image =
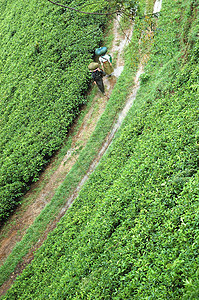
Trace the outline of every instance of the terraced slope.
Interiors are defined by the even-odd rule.
[[[198,13],[196,1],[168,1],[163,6],[155,31],[148,64],[141,78],[141,87],[130,112],[125,120],[112,145],[81,191],[78,197],[46,241],[37,252],[33,261],[17,279],[3,299],[149,299],[197,299],[199,294],[198,283],[198,174],[198,70],[198,55],[199,51],[198,32]],[[118,98],[114,92],[111,97]],[[63,191],[67,188],[63,184]]]
[[[54,152],[60,148],[74,119],[79,114],[81,106],[86,103],[86,94],[90,85],[90,75],[87,67],[88,63],[92,61],[94,50],[98,46],[102,39],[105,16],[91,15],[84,15],[53,5],[47,1],[43,2],[37,1],[9,1],[1,1],[0,8],[1,15],[0,20],[1,33],[0,50],[1,59],[0,66],[1,71],[0,80],[0,112],[1,127],[0,138],[0,149],[1,153],[0,168],[0,222],[4,221],[20,201],[20,197],[28,190],[31,183],[37,181],[40,173]],[[68,0],[68,5],[75,6],[75,2]]]

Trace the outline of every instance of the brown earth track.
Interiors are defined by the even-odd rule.
[[[55,162],[58,160],[56,155],[41,176],[38,182],[32,185],[32,187],[25,197],[32,196],[32,202],[26,203],[26,207],[21,206],[11,218],[7,227],[1,228],[0,233],[3,237],[0,237],[0,263],[2,264],[6,259],[18,241],[22,239],[28,227],[33,223],[35,219],[40,213],[47,203],[51,201],[56,189],[63,181],[66,175],[72,167],[78,158],[77,150],[81,147],[85,147],[90,135],[94,130],[97,122],[105,109],[107,101],[107,97],[102,97],[100,93],[98,93],[95,98],[92,106],[86,115],[78,131],[73,137],[71,149],[67,153],[57,168],[55,168]],[[68,200],[65,206],[51,223],[39,240],[32,248],[15,269],[8,280],[1,286],[0,297],[6,293],[16,278],[31,261],[34,257],[34,252],[40,247],[47,237],[48,233],[52,231],[56,226],[57,222],[59,221],[78,194],[78,186],[73,194]],[[112,48],[109,52],[112,54],[116,51],[117,57],[116,66],[112,78],[107,78],[104,80],[107,93],[109,97],[114,86],[123,69],[124,64],[123,57],[123,52],[124,48],[130,40],[132,31],[132,27],[127,30],[124,35],[119,34],[119,24],[118,20],[115,20],[113,29],[114,39]],[[139,77],[143,71],[145,65],[148,59],[148,54],[143,55],[135,78],[134,79],[135,86],[128,98],[125,106],[112,130],[107,137],[95,160],[88,171],[88,175],[92,172],[110,143],[115,133],[121,124],[132,104],[136,96],[137,91],[139,88]],[[161,8],[162,0],[155,0],[154,11],[160,12]],[[153,33],[149,27],[146,32],[147,40],[153,38]],[[70,132],[72,134],[76,127],[75,123]],[[94,108],[97,103],[99,109],[95,110]],[[40,186],[40,192],[38,193],[38,186]],[[84,182],[84,177],[82,182]]]
[[[40,177],[39,181],[32,185],[30,190],[26,195],[23,203],[10,218],[8,222],[0,230],[0,264],[2,265],[8,256],[12,251],[17,242],[21,241],[27,230],[33,223],[36,217],[40,214],[43,209],[51,200],[56,190],[60,185],[70,170],[77,160],[79,155],[77,150],[80,148],[84,148],[98,121],[105,109],[108,99],[99,92],[94,99],[93,103],[83,120],[81,125],[76,134],[73,135],[71,148],[64,157],[60,164],[56,168],[56,164],[59,159],[55,156]],[[117,80],[123,69],[124,62],[123,59],[123,52],[124,48],[130,40],[130,36],[132,32],[132,27],[125,31],[125,34],[119,34],[119,24],[117,20],[115,20],[113,29],[114,39],[112,49],[108,52],[112,54],[115,52],[117,53],[117,59],[114,73],[115,75],[110,78],[105,77],[104,79],[105,87],[109,97]],[[34,257],[35,250],[39,248],[47,237],[48,233],[54,229],[57,223],[64,214],[67,209],[67,205],[65,207],[48,227],[40,239],[18,265],[10,277],[1,287],[0,296],[4,295],[16,278],[31,261]],[[75,123],[68,134],[73,134],[77,126]],[[78,192],[76,189],[73,195],[71,201],[77,196]]]

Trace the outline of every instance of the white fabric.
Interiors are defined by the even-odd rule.
[[[100,64],[101,63],[102,63],[108,60],[109,64],[110,62],[110,56],[107,54],[104,55],[99,57]]]

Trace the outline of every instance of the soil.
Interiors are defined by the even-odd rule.
[[[126,30],[121,32],[119,23],[120,17],[118,16],[114,23],[113,33],[114,37],[112,48],[108,50],[111,55],[117,52],[117,57],[114,69],[114,74],[110,77],[104,77],[104,81],[106,96],[102,95],[100,90],[96,95],[90,108],[84,118],[79,129],[77,125],[77,119],[69,133],[72,138],[72,143],[70,148],[60,163],[59,161],[59,155],[55,155],[36,183],[32,185],[29,191],[25,196],[22,204],[15,212],[0,230],[0,265],[2,265],[17,243],[21,241],[27,230],[33,223],[35,219],[41,212],[46,205],[50,202],[54,195],[56,190],[62,183],[66,176],[77,160],[79,156],[79,150],[84,148],[90,136],[94,130],[98,121],[105,109],[108,100],[111,94],[117,79],[123,71],[124,65],[123,55],[125,47],[130,41],[133,30],[133,24]],[[132,105],[139,87],[139,76],[143,73],[143,68],[149,56],[145,55],[140,63],[134,82],[135,84],[133,89],[111,132],[107,136],[102,147],[90,167],[87,173],[81,181],[65,205],[47,228],[44,234],[40,238],[38,242],[34,245],[30,251],[17,266],[7,281],[1,286],[0,297],[6,293],[16,278],[31,261],[34,257],[34,252],[40,247],[47,237],[48,233],[54,229],[57,223],[65,213],[78,195],[79,190],[96,167],[111,143],[113,138],[123,121]],[[148,31],[149,36],[154,33]]]
[[[115,84],[123,69],[124,65],[123,54],[125,46],[129,43],[133,29],[133,24],[121,34],[119,23],[120,17],[118,16],[114,22],[113,34],[114,36],[113,45],[109,52],[110,54],[117,53],[117,57],[113,75],[110,77],[104,77],[104,83],[107,96],[103,96],[99,91],[94,99],[92,105],[85,116],[78,131],[76,121],[69,132],[72,137],[72,142],[71,147],[60,163],[58,156],[54,156],[49,164],[36,183],[32,185],[28,193],[25,195],[23,203],[15,212],[0,230],[0,264],[1,266],[12,251],[17,242],[21,241],[26,231],[33,223],[36,217],[40,214],[42,210],[52,199],[56,190],[63,181],[65,177],[77,160],[79,155],[78,150],[84,148],[90,136],[94,130],[98,121],[105,109],[107,101],[110,96]],[[112,130],[108,135],[104,143],[97,156],[91,165],[88,171],[71,196],[67,201],[66,205],[61,210],[54,221],[48,227],[45,232],[31,250],[18,265],[10,277],[1,287],[0,296],[4,295],[13,283],[16,278],[33,259],[35,250],[39,248],[45,240],[49,232],[55,228],[57,223],[77,196],[80,188],[85,182],[89,175],[93,171],[108,148],[114,136],[132,105],[139,87],[139,77],[143,71],[143,67],[148,59],[148,55],[144,55],[140,64],[134,81],[135,85],[127,100],[125,105],[118,118]],[[160,12],[162,0],[155,0],[154,13]],[[147,34],[150,39],[153,35],[153,32],[149,30]]]
[[[116,82],[122,71],[124,66],[123,55],[124,48],[130,40],[133,27],[131,27],[123,33],[119,33],[119,19],[114,21],[114,27],[113,31],[114,37],[113,45],[109,52],[110,54],[117,53],[117,58],[113,75],[110,77],[104,77],[104,83],[107,97],[98,92],[91,107],[85,116],[79,129],[76,134],[72,134],[76,131],[77,124],[74,124],[70,131],[72,138],[72,146],[57,167],[58,157],[55,156],[40,177],[39,181],[32,185],[29,191],[25,196],[23,203],[10,218],[8,222],[0,229],[0,264],[1,266],[12,251],[17,242],[21,241],[27,230],[33,223],[36,217],[40,214],[43,209],[51,200],[56,190],[63,181],[65,177],[77,160],[79,155],[78,150],[84,148],[98,121],[105,109],[106,104]],[[113,130],[109,135],[98,155],[90,167],[88,172],[67,202],[66,206],[62,209],[53,222],[49,225],[44,234],[31,250],[18,265],[17,267],[8,280],[2,285],[0,295],[1,296],[5,293],[12,284],[16,278],[23,270],[26,265],[29,264],[34,257],[34,251],[39,248],[47,236],[49,232],[55,228],[57,223],[77,196],[80,188],[87,179],[89,174],[94,170],[100,159],[108,147],[115,133],[129,109],[135,96],[135,91],[132,92],[133,98],[129,96],[129,100],[123,113],[121,112],[119,119]],[[138,76],[136,79],[136,90],[138,87]]]

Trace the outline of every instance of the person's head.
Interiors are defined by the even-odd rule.
[[[107,51],[107,47],[103,46],[104,47],[101,47],[95,50],[95,54],[98,56],[104,55]]]
[[[96,62],[92,62],[88,65],[88,69],[91,71],[92,71],[99,67],[99,64]]]

